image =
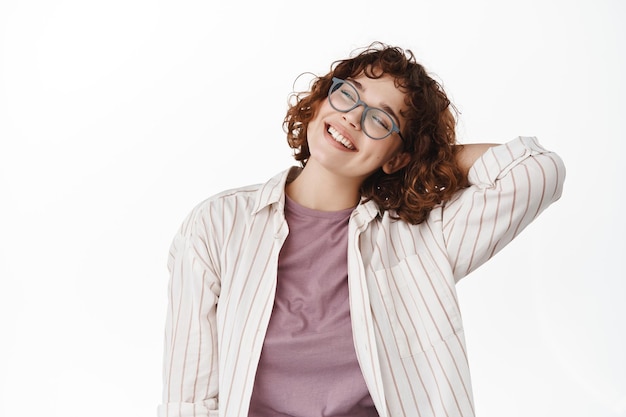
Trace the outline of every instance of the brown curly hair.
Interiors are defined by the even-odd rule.
[[[406,122],[401,132],[404,139],[404,151],[410,154],[410,161],[406,167],[392,174],[385,174],[381,168],[369,176],[361,186],[361,195],[367,199],[375,201],[381,209],[395,211],[391,215],[414,225],[424,221],[434,207],[450,199],[457,190],[467,185],[467,181],[456,162],[456,155],[459,149],[455,144],[456,111],[439,83],[429,76],[424,67],[416,62],[413,52],[378,42],[374,42],[353,57],[333,62],[330,73],[314,79],[309,92],[292,93],[292,101],[283,123],[289,145],[294,151],[294,158],[304,167],[310,155],[307,139],[308,124],[314,118],[321,103],[326,99],[333,77],[344,79],[354,78],[362,74],[374,79],[387,74],[394,78],[396,86],[406,93],[405,102],[408,110],[401,113]]]

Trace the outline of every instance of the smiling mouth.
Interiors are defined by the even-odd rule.
[[[350,150],[355,150],[355,148],[352,143],[334,128],[330,125],[327,130],[328,132],[335,141],[341,144],[346,148]]]

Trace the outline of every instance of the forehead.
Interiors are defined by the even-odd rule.
[[[385,108],[389,108],[398,118],[402,118],[405,108],[405,93],[400,87],[396,86],[394,78],[386,74],[379,78],[370,78],[361,73],[358,77],[350,78],[358,89],[362,100],[370,106]]]
[[[363,74],[351,79],[357,87],[362,98],[365,101],[370,105],[375,106],[386,105],[398,112],[404,108],[404,104],[405,92],[395,85],[394,78],[388,75],[384,75],[379,78],[370,78]]]

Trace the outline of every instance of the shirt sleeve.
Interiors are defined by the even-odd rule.
[[[534,137],[519,137],[513,141],[491,148],[476,161],[469,171],[468,178],[470,186],[456,194],[444,207],[443,218],[443,229],[446,246],[456,282],[470,273],[494,255],[512,240],[546,208],[561,197],[565,175],[565,168],[560,156],[543,148]]]
[[[163,385],[162,402],[158,408],[158,417],[185,417],[218,416],[218,363],[216,317],[216,309],[220,288],[219,276],[208,243],[206,223],[203,219],[199,209],[195,209],[185,221],[172,242],[168,262],[170,277],[168,289],[168,307],[166,317],[163,366]]]

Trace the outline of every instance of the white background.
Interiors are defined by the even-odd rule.
[[[183,218],[197,202],[225,188],[261,182],[293,163],[281,126],[293,81],[303,72],[326,73],[332,62],[375,40],[409,48],[443,85],[461,112],[458,129],[460,142],[504,142],[518,135],[533,135],[564,158],[568,171],[564,195],[503,252],[457,286],[465,322],[478,417],[626,416],[626,318],[624,183],[626,91],[626,6],[618,0],[430,1],[178,1],[129,0],[3,1],[0,11],[0,416],[154,416],[160,399],[162,339],[166,304],[166,260],[170,241]]]

